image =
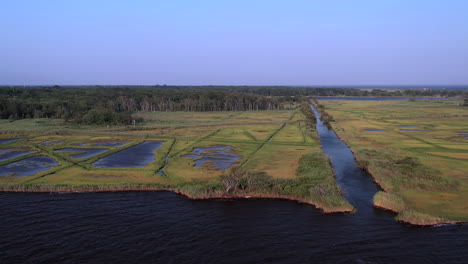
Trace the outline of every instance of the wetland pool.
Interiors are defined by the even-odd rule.
[[[235,162],[241,159],[241,156],[237,155],[232,152],[232,146],[223,146],[219,145],[217,146],[201,148],[197,148],[193,149],[191,154],[183,156],[194,159],[194,163],[195,163],[194,167],[200,167],[204,165],[211,167],[216,170],[223,171],[233,166]]]
[[[105,168],[117,168],[140,167],[144,167],[149,163],[155,160],[156,156],[154,152],[160,147],[162,146],[163,142],[159,141],[147,141],[134,146],[133,146],[112,154],[101,159],[91,164],[96,167]]]
[[[11,139],[0,139],[0,144],[4,144],[11,143],[17,141],[22,140],[22,138],[15,138]]]
[[[400,129],[400,131],[413,132],[432,132],[429,130],[422,130],[408,129]]]
[[[7,176],[11,175],[15,177],[29,176],[49,169],[55,166],[59,165],[59,163],[53,159],[47,156],[39,155],[41,156],[36,156],[20,160],[16,162],[10,163],[6,165],[0,166],[0,176]]]
[[[19,157],[32,153],[36,152],[38,151],[20,149],[18,148],[14,148],[10,149],[0,149],[0,161],[4,161]]]
[[[370,132],[386,132],[386,130],[378,129],[363,129],[363,131]]]
[[[463,138],[467,139],[468,137],[468,132],[456,132],[459,134],[463,136]]]

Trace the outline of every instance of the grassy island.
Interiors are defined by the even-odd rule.
[[[269,198],[290,199],[314,205],[324,212],[351,212],[354,208],[343,198],[337,185],[328,158],[321,150],[317,135],[313,125],[314,119],[299,108],[292,110],[193,112],[138,112],[133,114],[133,118],[142,121],[134,125],[90,125],[69,123],[62,119],[39,118],[0,120],[0,139],[21,139],[0,144],[0,151],[5,152],[12,149],[32,151],[25,155],[0,161],[0,171],[8,166],[16,163],[22,166],[26,158],[49,156],[59,164],[32,175],[20,177],[14,173],[0,177],[0,190],[14,192],[66,192],[148,190],[170,190],[195,199],[222,198]],[[152,159],[141,167],[108,168],[96,165],[102,159],[146,142],[162,142],[158,148],[150,153]],[[79,156],[87,151],[99,153],[90,157]],[[129,152],[128,159],[140,159]],[[122,160],[123,165],[129,160]]]
[[[387,101],[364,101],[320,100],[318,106],[327,113],[331,126],[336,132],[353,150],[359,166],[367,170],[382,190],[375,195],[374,200],[375,206],[396,212],[398,221],[419,225],[429,225],[443,223],[468,221],[468,107],[463,105],[460,100],[409,100]]]

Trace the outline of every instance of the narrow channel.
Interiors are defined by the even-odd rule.
[[[357,214],[368,214],[374,211],[372,199],[375,194],[379,189],[369,174],[356,166],[355,158],[349,147],[339,138],[333,130],[328,128],[322,121],[320,112],[312,105],[310,106],[316,116],[316,128],[319,136],[323,151],[328,155],[332,163],[332,166],[335,172],[337,183],[344,193],[345,198],[358,210]]]

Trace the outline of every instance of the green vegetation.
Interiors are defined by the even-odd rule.
[[[199,112],[226,111],[249,111],[291,109],[304,96],[412,96],[438,96],[443,97],[466,96],[466,92],[459,90],[370,89],[332,88],[276,87],[223,86],[157,86],[54,86],[16,87],[7,86],[0,87],[0,119],[19,120],[17,119],[44,118],[63,119],[69,122],[80,124],[108,124],[121,125],[141,121],[131,117],[131,113],[140,112],[171,111]]]
[[[130,114],[136,112],[177,111],[247,111],[284,109],[283,104],[275,99],[257,95],[205,88],[193,89],[167,89],[163,87],[114,87],[66,87],[53,86],[55,87],[34,87],[28,88],[0,87],[0,119],[8,119],[12,120],[36,118],[56,118],[80,124],[130,124],[138,120],[132,119]]]
[[[380,191],[375,194],[375,195],[373,199],[373,202],[375,206],[381,208],[392,211],[397,213],[401,212],[406,209],[406,204],[403,200],[403,199],[396,195],[389,193],[381,191]]]
[[[277,198],[294,200],[315,205],[325,212],[350,212],[354,209],[341,195],[327,157],[321,152],[314,126],[315,117],[306,111],[307,104],[303,104],[303,108],[291,110],[193,112],[138,112],[133,114],[132,119],[142,119],[137,125],[118,126],[74,124],[68,123],[61,119],[38,119],[0,120],[3,124],[0,138],[20,137],[24,140],[1,145],[0,148],[22,147],[27,146],[38,151],[27,156],[46,155],[58,161],[61,165],[31,176],[19,177],[0,177],[0,191],[30,191],[34,192],[63,191],[170,190],[198,199],[217,198]],[[144,167],[128,168],[98,168],[91,165],[95,161],[148,140],[155,141],[163,141],[163,145],[155,151],[156,159]],[[232,146],[232,152],[241,157],[232,168],[225,171],[215,169],[212,163],[206,163],[199,167],[194,168],[194,158],[184,157],[191,153],[194,148],[204,148],[213,146]],[[71,148],[108,148],[108,151],[89,158],[81,159],[69,157],[76,152],[59,152],[58,149]],[[120,146],[93,146],[104,142],[128,142]],[[11,163],[10,159],[0,165]]]
[[[28,177],[0,176],[0,188],[5,191],[142,190],[172,190],[193,198],[246,197],[264,197],[290,199],[313,204],[326,212],[354,210],[342,196],[327,159],[321,151],[315,128],[315,117],[305,96],[406,96],[410,97],[431,96],[466,96],[466,92],[454,90],[399,90],[275,87],[231,87],[227,86],[191,87],[142,86],[136,87],[55,87],[0,87],[0,138],[23,138],[23,140],[0,145],[0,149],[14,147],[31,149],[37,152],[0,163],[0,167],[30,156],[45,155],[59,161],[60,165]],[[466,100],[345,101],[314,101],[325,124],[332,127],[352,148],[360,166],[368,170],[382,189],[374,198],[375,205],[397,212],[399,221],[420,224],[437,220],[452,221],[468,221],[467,209],[464,201],[468,200],[468,144],[463,132],[468,132]],[[142,168],[97,168],[91,165],[94,161],[148,140],[162,141],[163,145],[155,151],[156,159]],[[233,153],[240,156],[231,169],[224,171],[215,169],[213,160],[195,168],[195,158],[186,157],[196,148],[205,148],[215,146],[231,146]],[[79,144],[86,144],[86,148],[109,148],[107,152],[85,159],[70,158],[71,153],[57,152],[62,148],[75,147]],[[94,146],[95,142],[128,142],[121,146]],[[366,129],[380,129],[386,132],[367,132]]]
[[[355,154],[359,166],[368,170],[384,191],[376,194],[373,201],[376,206],[398,212],[397,220],[415,224],[424,224],[457,221],[468,221],[468,211],[466,205],[468,198],[468,140],[461,132],[468,132],[468,109],[457,100],[399,101],[331,101],[321,100],[324,110],[334,117],[335,121],[330,124],[337,133],[351,148]],[[383,131],[366,131],[366,129],[379,129]]]
[[[240,197],[269,197],[296,200],[302,202],[313,204],[326,213],[339,212],[351,212],[354,210],[353,206],[344,199],[339,188],[335,183],[335,179],[327,158],[323,153],[318,151],[304,155],[300,160],[295,178],[274,178],[263,172],[250,172],[246,170],[237,168],[233,168],[227,173],[220,176],[221,182],[196,183],[182,186],[176,190],[190,197],[201,198]]]

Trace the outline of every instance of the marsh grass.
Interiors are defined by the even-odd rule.
[[[361,149],[357,151],[357,156],[364,162],[357,163],[362,167],[369,167],[374,177],[375,177],[385,190],[396,191],[407,189],[417,189],[433,191],[443,191],[456,189],[459,183],[455,179],[444,177],[437,169],[426,166],[421,163],[418,158],[412,157],[402,157],[387,150],[386,152],[380,151],[376,149]]]
[[[333,208],[344,208],[353,212],[354,207],[344,198],[341,191],[336,183],[336,179],[327,156],[321,152],[313,152],[302,157],[299,162],[299,166],[297,170],[297,177],[308,186],[310,200],[318,204],[327,210],[333,210]]]
[[[381,208],[395,212],[400,212],[406,209],[408,207],[407,206],[403,199],[397,195],[381,191],[380,191],[375,194],[373,198],[373,202],[375,206]]]
[[[465,204],[468,198],[468,164],[464,155],[468,149],[467,141],[460,138],[455,132],[462,131],[468,131],[468,126],[466,109],[459,106],[456,100],[420,101],[413,102],[403,101],[321,101],[325,110],[334,116],[336,121],[332,124],[335,131],[351,148],[355,155],[359,166],[368,170],[374,179],[387,194],[391,194],[396,196],[377,194],[374,202],[383,204],[387,203],[386,207],[401,210],[395,197],[399,197],[405,201],[406,209],[402,211],[412,210],[422,214],[449,221],[468,221],[468,215]],[[360,133],[365,127],[375,127],[386,130],[386,134],[368,133]],[[418,130],[428,130],[431,132],[410,132],[400,131],[401,126],[413,126]]]
[[[319,151],[304,155],[300,160],[295,178],[274,178],[263,172],[255,172],[237,167],[231,169],[219,177],[219,181],[214,180],[206,182],[202,181],[194,181],[190,184],[185,184],[175,188],[176,191],[193,198],[201,199],[216,198],[275,198],[295,200],[315,205],[318,208],[328,213],[335,212],[350,212],[354,211],[354,207],[344,199],[340,190],[336,184],[333,172],[326,156]]]
[[[395,220],[402,222],[407,223],[414,225],[419,225],[423,226],[430,225],[436,225],[442,223],[446,223],[450,222],[447,218],[438,217],[423,213],[410,209],[403,211],[396,216]]]
[[[326,212],[348,212],[354,209],[341,195],[327,157],[320,151],[315,130],[315,119],[306,99],[303,104],[303,113],[300,109],[285,111],[226,112],[201,113],[194,112],[148,113],[140,114],[146,120],[135,127],[123,126],[101,127],[103,126],[67,125],[61,120],[30,120],[8,123],[7,128],[14,132],[7,136],[28,138],[14,146],[34,145],[39,151],[30,155],[47,155],[59,161],[60,166],[45,172],[19,179],[6,178],[0,180],[0,191],[63,192],[154,190],[171,190],[195,199],[218,198],[245,198],[250,197],[290,199],[313,204]],[[136,145],[146,141],[166,141],[156,152],[157,156],[156,160],[144,167],[132,168],[97,168],[91,165],[100,159]],[[249,165],[244,168],[225,171],[215,171],[205,166],[194,168],[192,159],[182,157],[196,147],[207,147],[217,145],[231,145],[236,154],[242,156],[240,163]],[[102,148],[89,145],[93,142],[107,141],[129,141],[125,145],[113,147],[104,147],[111,150],[83,160],[68,157],[71,153],[55,151],[58,149],[72,147],[82,143],[87,143],[86,148]],[[62,141],[61,145],[41,145],[45,141]],[[226,189],[229,179],[234,179],[234,186]],[[155,175],[162,167],[167,176]],[[1,133],[7,132],[2,128]]]

